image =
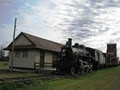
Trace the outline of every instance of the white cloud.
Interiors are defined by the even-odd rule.
[[[46,0],[42,1],[36,1],[39,2],[31,6],[28,2],[23,8],[19,8],[17,17],[18,15],[17,30],[17,34],[21,32],[21,31],[30,33],[35,35],[41,37],[55,41],[65,43],[66,40],[67,42],[67,38],[71,37],[73,38],[73,42],[79,42],[80,44],[84,44],[87,46],[94,47],[92,48],[97,48],[105,52],[106,50],[106,44],[109,43],[117,43],[119,55],[120,57],[120,32],[119,28],[120,24],[120,17],[119,19],[120,13],[120,7],[119,0]]]

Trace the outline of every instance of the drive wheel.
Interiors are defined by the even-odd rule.
[[[79,66],[77,73],[78,73],[79,76],[81,74],[82,70]]]
[[[78,75],[82,74],[81,73],[80,68],[78,71]]]
[[[90,71],[91,73],[93,70],[93,66],[91,66]]]
[[[82,74],[86,71],[85,70],[83,67],[81,70],[81,74]]]
[[[75,67],[71,67],[71,71],[70,71],[73,76],[75,73]]]

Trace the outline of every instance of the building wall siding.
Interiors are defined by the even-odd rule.
[[[35,62],[40,62],[40,51],[38,50],[36,50]]]
[[[13,67],[17,67],[28,68],[34,68],[34,62],[36,57],[36,53],[37,54],[35,50],[29,50],[28,53],[28,57],[27,58],[23,58],[22,54],[23,56],[23,52],[24,51],[20,50],[20,57],[15,57],[16,50],[15,52],[14,50],[14,58],[13,63]],[[10,54],[9,66],[11,66],[11,51]]]
[[[32,44],[24,35],[20,35],[17,39],[16,41],[15,39],[15,45],[32,45]]]
[[[44,64],[44,68],[52,68],[52,54],[54,53],[50,52],[45,52],[45,59]]]
[[[18,58],[19,57],[15,57],[16,50],[15,52],[14,50],[14,58],[13,63],[13,67],[28,68],[33,68],[34,70],[34,63],[36,62],[40,63],[40,50],[29,50],[28,53],[28,57],[27,58],[23,58],[22,54],[23,56],[23,52],[24,51],[20,50],[20,57]],[[53,58],[53,54],[55,53],[46,51],[45,53],[44,62],[44,68],[50,68],[48,69],[52,68]],[[10,58],[9,63],[10,68],[11,66],[11,51],[10,53],[10,57],[9,55]],[[57,55],[56,53],[55,55]]]
[[[53,58],[53,54],[55,53],[51,52],[45,51],[44,62],[44,68],[52,68]],[[36,57],[35,62],[41,63],[40,62],[40,51],[38,49],[36,52]],[[55,54],[56,56],[58,55],[56,54]]]

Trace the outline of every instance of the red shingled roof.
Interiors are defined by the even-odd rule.
[[[52,41],[48,40],[38,37],[25,33],[21,32],[19,36],[18,37],[22,34],[29,40],[33,43],[32,47],[31,45],[25,45],[27,46],[23,45],[25,46],[20,45],[19,47],[19,45],[15,46],[15,49],[20,49],[31,48],[35,48],[47,50],[51,51],[60,52],[60,50],[63,45]],[[10,50],[11,48],[12,43],[6,48],[4,49],[6,50]]]

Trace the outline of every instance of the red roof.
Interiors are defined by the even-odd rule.
[[[34,48],[46,50],[58,52],[60,52],[61,48],[63,45],[59,43],[58,43],[48,40],[38,37],[25,33],[21,32],[16,39],[22,34],[31,42],[34,44],[32,45],[19,45],[15,46],[15,49],[21,49]],[[6,50],[10,50],[12,45],[12,43],[6,48],[4,49]]]

